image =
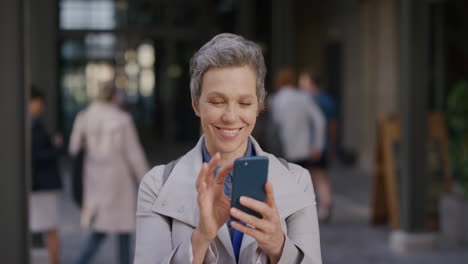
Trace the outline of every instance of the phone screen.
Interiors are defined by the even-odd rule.
[[[261,218],[262,216],[258,213],[241,205],[239,200],[241,196],[245,196],[264,202],[265,200],[265,192],[264,187],[266,183],[268,175],[268,158],[263,156],[254,156],[250,157],[244,157],[236,159],[234,163],[234,169],[232,191],[232,197],[231,206],[250,214]]]

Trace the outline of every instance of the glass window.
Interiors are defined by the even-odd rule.
[[[60,15],[60,24],[59,22],[60,29],[67,30],[93,29],[94,30],[110,30],[116,28],[116,21],[115,16],[116,12],[115,3],[113,0],[98,0],[94,1],[78,0],[61,0],[59,13]]]

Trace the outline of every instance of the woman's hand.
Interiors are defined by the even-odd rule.
[[[240,198],[240,203],[244,206],[253,210],[261,214],[264,218],[257,218],[257,217],[246,213],[235,208],[231,208],[230,212],[232,216],[246,224],[244,225],[234,221],[231,222],[231,226],[235,229],[255,238],[261,250],[267,254],[271,263],[277,263],[280,259],[282,254],[285,238],[285,236],[282,230],[279,214],[274,198],[273,189],[271,183],[267,182],[265,185],[266,199],[266,203],[244,196]]]
[[[228,219],[231,200],[224,195],[224,182],[227,174],[234,168],[232,163],[219,169],[215,179],[213,173],[220,159],[220,154],[218,153],[213,157],[209,163],[203,163],[196,183],[196,187],[198,194],[198,205],[200,209],[200,221],[192,236],[192,246],[194,257],[194,263],[201,263],[205,257],[206,250],[211,242],[216,236],[220,228]]]

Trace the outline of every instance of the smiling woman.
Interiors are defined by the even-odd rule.
[[[274,156],[263,151],[251,135],[266,94],[264,87],[265,69],[264,60],[259,47],[254,43],[236,35],[227,33],[216,36],[202,47],[192,58],[190,66],[191,79],[190,86],[193,110],[200,118],[204,134],[194,149],[169,165],[157,166],[147,173],[140,184],[137,211],[137,229],[135,259],[135,264],[148,263],[321,263],[318,226],[314,192],[308,171],[295,164],[284,164]],[[268,181],[265,185],[266,200],[263,202],[246,197],[240,199],[241,204],[259,213],[261,218],[231,208],[232,173],[233,161],[242,156],[265,156],[269,159]],[[233,215],[239,222],[229,220]]]

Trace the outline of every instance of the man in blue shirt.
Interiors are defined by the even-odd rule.
[[[327,174],[329,160],[332,159],[335,153],[338,127],[337,122],[337,108],[335,100],[319,86],[319,75],[315,72],[311,70],[304,70],[299,77],[299,87],[311,94],[311,100],[314,100],[318,104],[326,119],[326,143],[320,158],[312,163],[309,169],[320,200],[318,210],[319,219],[323,222],[327,222],[330,220],[332,203],[332,193],[330,181]]]

